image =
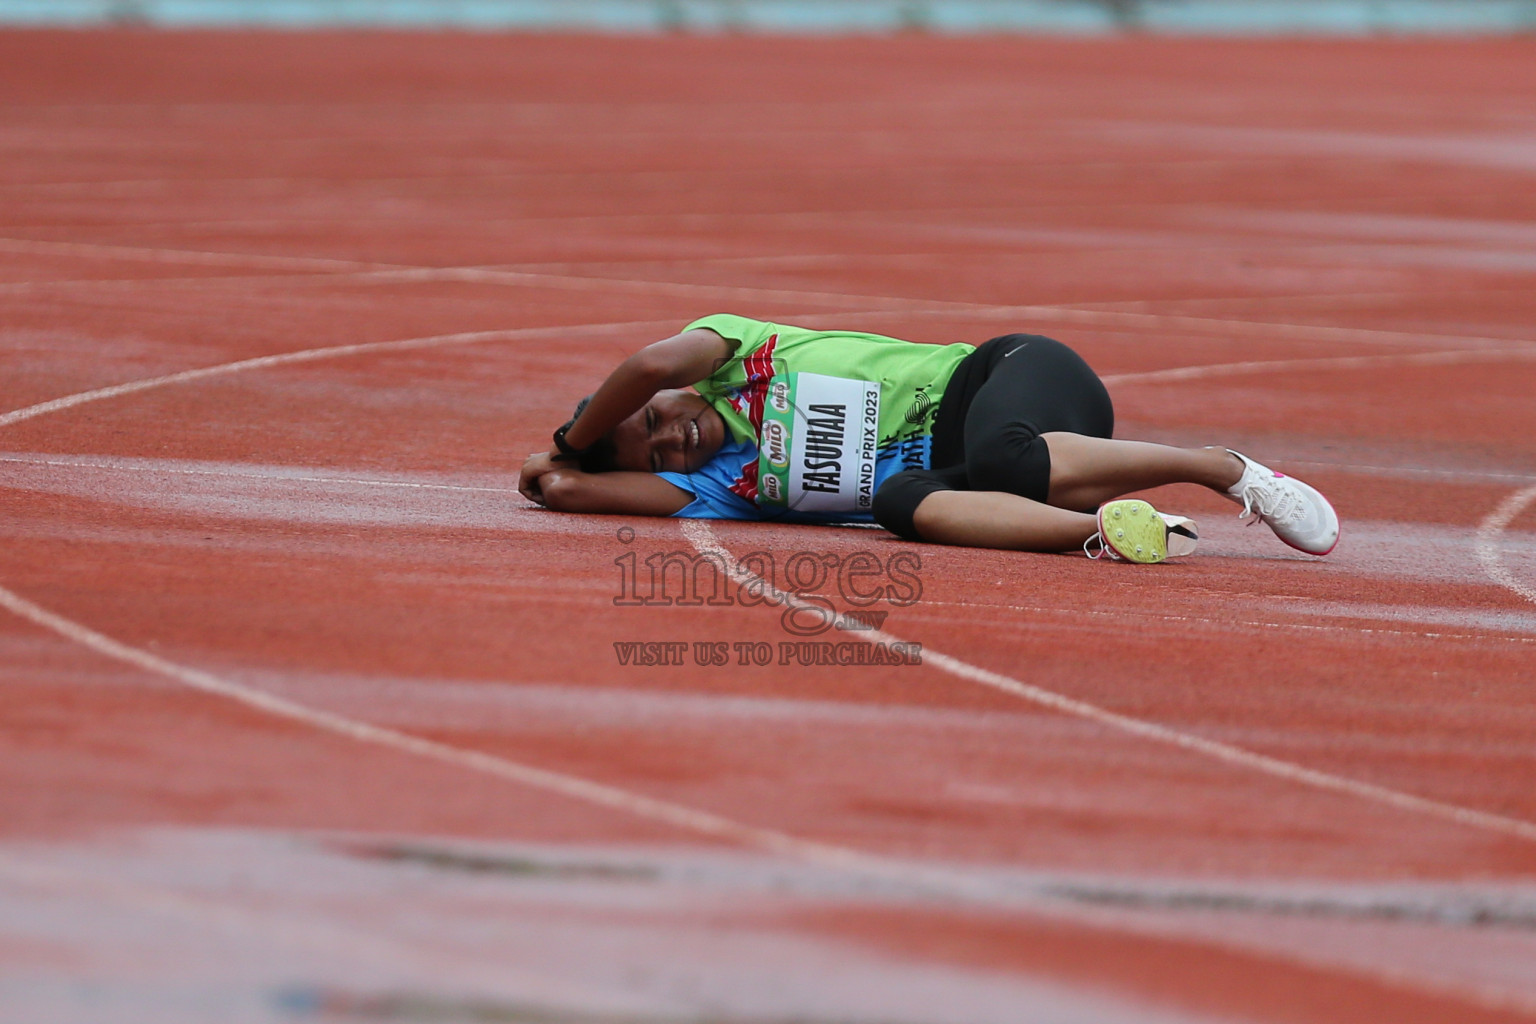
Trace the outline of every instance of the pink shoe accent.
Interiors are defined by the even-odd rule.
[[[1287,541],[1282,536],[1281,540],[1289,546],[1304,553],[1314,555],[1317,557],[1324,557],[1330,554],[1337,548],[1342,535],[1342,527],[1340,530],[1333,543],[1326,551],[1320,553],[1309,551]]]

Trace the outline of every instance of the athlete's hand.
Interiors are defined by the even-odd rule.
[[[518,489],[525,498],[542,506],[546,504],[539,479],[558,468],[548,451],[532,454],[523,464],[520,474]]]

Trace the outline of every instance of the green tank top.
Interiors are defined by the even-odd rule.
[[[686,329],[708,329],[739,344],[729,362],[693,386],[721,414],[734,438],[758,445],[756,472],[747,471],[732,490],[760,504],[809,511],[867,511],[876,486],[894,471],[928,466],[933,419],[948,383],[958,364],[976,348],[968,344],[928,345],[860,332],[811,330],[718,313],[692,322]]]

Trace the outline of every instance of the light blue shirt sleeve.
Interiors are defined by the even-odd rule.
[[[757,456],[757,447],[751,443],[733,441],[720,449],[712,460],[693,473],[661,472],[658,476],[693,495],[694,501],[674,515],[679,518],[716,519],[764,519],[760,507],[730,490],[742,475],[743,467],[754,462]]]
[[[722,448],[711,461],[692,474],[663,472],[656,475],[693,495],[694,500],[673,516],[678,518],[746,520],[771,520],[785,522],[824,523],[870,522],[873,515],[856,513],[800,512],[793,510],[766,509],[736,493],[731,488],[743,479],[744,466],[756,463],[758,447],[750,441],[734,441]]]

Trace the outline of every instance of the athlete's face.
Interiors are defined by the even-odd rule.
[[[614,428],[610,435],[615,448],[615,465],[622,470],[652,472],[694,472],[710,460],[726,442],[726,426],[722,417],[700,396],[689,391],[667,390],[659,392],[641,409]]]

